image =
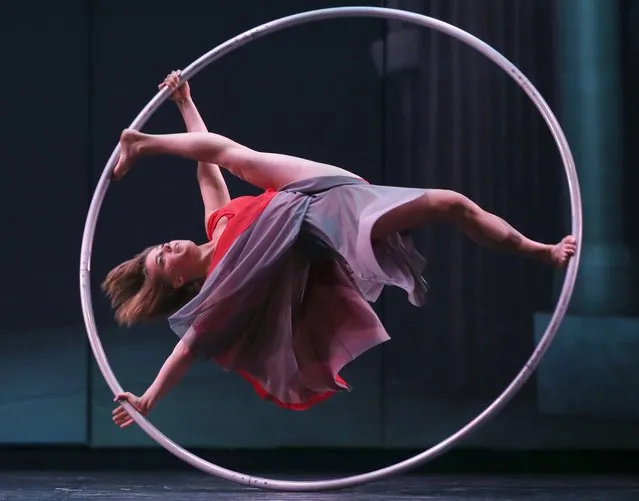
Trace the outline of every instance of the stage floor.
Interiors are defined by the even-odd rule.
[[[639,499],[639,478],[604,476],[518,477],[512,476],[402,476],[347,490],[318,493],[285,493],[260,491],[239,486],[194,472],[138,472],[110,471],[85,473],[30,471],[26,472],[0,472],[0,500],[35,500],[40,501],[57,500],[111,499],[120,501],[136,499],[189,501],[194,500],[263,500],[380,501],[384,500],[405,501],[429,500],[484,501],[500,500],[553,501],[573,500],[586,501],[604,500],[608,501],[635,501]]]

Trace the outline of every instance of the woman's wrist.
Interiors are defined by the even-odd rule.
[[[145,394],[142,395],[138,401],[138,411],[143,414],[147,414],[151,409],[153,405],[153,404],[149,395],[145,393]]]
[[[181,99],[175,101],[178,107],[178,108],[183,109],[188,106],[192,105],[193,103],[190,97],[185,98]]]

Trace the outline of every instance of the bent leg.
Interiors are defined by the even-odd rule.
[[[575,238],[568,236],[556,245],[543,244],[527,238],[501,218],[484,210],[465,196],[450,190],[425,190],[424,195],[390,211],[378,219],[372,230],[372,238],[376,239],[392,233],[418,229],[430,224],[440,222],[451,223],[463,230],[469,237],[479,244],[497,250],[517,253],[562,267],[575,252]]]
[[[279,189],[288,184],[313,177],[332,176],[357,176],[349,171],[330,165],[288,155],[258,152],[218,134],[199,132],[158,135],[144,134],[136,131],[126,130],[122,133],[120,144],[121,148],[120,158],[114,170],[114,177],[121,177],[135,160],[136,156],[165,154],[184,157],[195,161],[213,163],[219,165],[238,177],[258,187],[265,189],[270,188]]]

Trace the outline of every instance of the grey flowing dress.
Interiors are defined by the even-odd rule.
[[[273,196],[263,210],[233,242],[210,273],[198,295],[169,318],[171,329],[199,356],[213,360],[226,370],[236,372],[250,382],[261,397],[289,409],[304,410],[340,391],[350,391],[350,386],[338,375],[341,369],[366,351],[388,340],[389,336],[371,306],[386,285],[404,288],[412,305],[421,306],[425,300],[427,285],[422,275],[426,260],[414,249],[410,234],[393,234],[381,240],[371,241],[371,229],[378,218],[387,212],[424,194],[424,190],[374,185],[358,178],[334,176],[313,178],[287,185]]]

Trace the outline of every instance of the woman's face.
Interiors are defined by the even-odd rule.
[[[162,279],[170,283],[177,288],[192,280],[198,259],[198,248],[194,242],[187,240],[174,240],[167,243],[161,244],[152,248],[148,253],[145,260],[145,264],[147,276],[154,279]]]

